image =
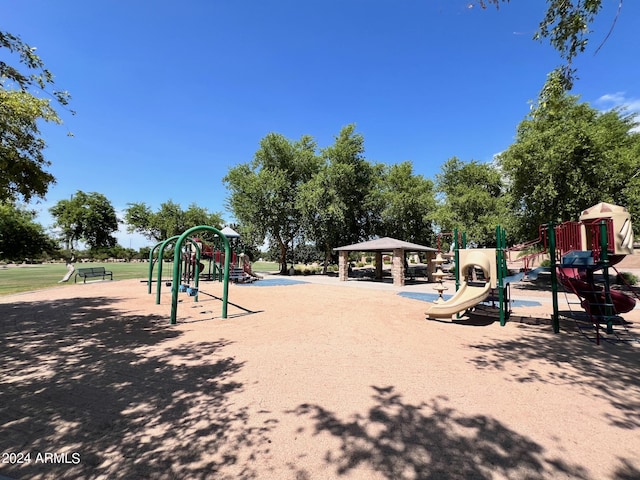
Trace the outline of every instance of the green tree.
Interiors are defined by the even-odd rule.
[[[575,57],[586,49],[591,31],[590,26],[602,8],[602,0],[547,0],[547,9],[533,38],[537,40],[546,39],[559,54],[566,64],[556,70],[562,82],[562,88],[567,91],[571,89],[574,81],[576,72],[572,65]],[[479,5],[484,8],[491,3],[497,7],[503,3],[509,3],[510,0],[478,0]],[[619,0],[618,10],[620,13],[623,1]]]
[[[474,242],[482,246],[494,246],[496,241],[495,236],[495,229],[498,224],[504,226],[508,222],[506,211],[507,203],[500,171],[494,165],[472,161],[466,163],[454,157],[446,161],[436,179],[437,190],[442,196],[435,217],[442,232],[449,232],[455,229],[466,232],[468,241]]]
[[[18,37],[7,32],[0,31],[0,48],[4,48],[15,60],[15,66],[0,60],[0,131],[0,200],[21,200],[28,201],[34,197],[44,197],[55,178],[46,169],[50,164],[43,154],[46,144],[40,135],[38,123],[40,120],[61,124],[61,120],[51,103],[51,97],[65,108],[70,98],[68,92],[48,89],[55,87],[52,73],[44,67],[44,63],[35,53],[36,49],[26,44]],[[44,98],[36,97],[33,92],[38,89],[45,94]]]
[[[56,90],[48,91],[48,89],[54,87],[54,76],[45,66],[44,61],[35,53],[37,48],[29,46],[20,37],[4,31],[0,31],[0,48],[4,48],[17,57],[17,61],[20,67],[13,66],[3,61],[0,61],[0,77],[9,80],[9,88],[16,88],[24,92],[32,90],[35,87],[55,98],[60,105],[67,106],[71,97],[67,91]],[[0,88],[6,88],[2,84]]]
[[[518,233],[529,238],[538,234],[538,226],[549,221],[577,220],[582,210],[602,201],[624,205],[631,200],[631,212],[636,221],[638,217],[638,183],[635,178],[640,170],[640,135],[632,131],[637,125],[632,115],[617,109],[602,113],[586,103],[579,102],[579,97],[567,94],[561,87],[561,81],[556,74],[551,74],[540,94],[537,103],[527,117],[518,125],[515,143],[498,156],[499,163],[508,180],[510,192],[514,202],[513,209],[519,221]]]
[[[431,244],[434,240],[433,216],[436,209],[435,191],[433,181],[422,176],[414,174],[412,163],[407,161],[387,167],[381,179],[380,191],[380,226],[377,230],[378,235],[394,237],[407,241],[426,245]]]
[[[20,261],[26,258],[38,257],[44,254],[53,254],[57,249],[55,243],[45,232],[43,227],[35,221],[36,213],[25,208],[19,207],[12,202],[0,202],[0,258],[12,261]]]
[[[201,225],[212,226],[219,229],[224,222],[219,213],[211,213],[205,208],[192,204],[185,210],[178,204],[170,200],[161,204],[160,209],[156,212],[143,202],[139,203],[130,203],[125,211],[125,220],[129,233],[138,232],[153,241],[160,242],[176,235],[180,235],[189,228]]]
[[[367,238],[374,234],[377,217],[374,206],[375,190],[382,167],[368,162],[364,156],[364,137],[355,131],[355,125],[351,124],[342,128],[332,145],[321,151],[323,164],[316,174],[301,188],[298,203],[308,237],[325,255],[325,271],[331,255],[332,249],[341,245],[354,243]]]
[[[305,223],[300,210],[298,196],[300,188],[316,174],[320,165],[320,161],[316,154],[316,145],[312,137],[305,135],[297,141],[292,141],[277,133],[270,133],[262,139],[252,162],[241,164],[231,168],[223,180],[230,192],[228,205],[246,234],[255,239],[266,239],[279,248],[281,272],[286,272],[287,254],[293,239],[302,236]]]
[[[40,134],[38,127],[38,120],[42,120],[60,123],[60,119],[50,106],[48,100],[39,99],[28,93],[17,91],[8,91],[0,89],[0,200],[17,200],[21,199],[27,202],[34,196],[44,197],[50,184],[54,183],[55,179],[46,169],[51,163],[44,158],[43,151],[46,145]]]
[[[105,196],[97,192],[87,193],[78,190],[71,199],[58,201],[49,211],[55,219],[54,226],[60,229],[61,237],[66,249],[72,249],[76,247],[78,241],[83,241],[92,249],[100,247],[112,247],[118,244],[114,234],[118,229],[118,219],[114,208]]]

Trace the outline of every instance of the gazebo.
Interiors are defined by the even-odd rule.
[[[376,262],[376,278],[382,278],[382,257],[383,253],[392,254],[392,272],[393,284],[397,286],[403,286],[405,282],[405,252],[436,252],[437,249],[388,237],[384,237],[351,245],[336,248],[333,250],[339,252],[339,281],[346,281],[348,278],[348,253],[354,251],[371,252],[375,252]]]

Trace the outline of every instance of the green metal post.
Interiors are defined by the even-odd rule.
[[[217,229],[213,227],[203,225],[191,228],[184,232],[178,239],[176,243],[174,255],[173,281],[171,317],[170,324],[175,325],[176,323],[178,300],[178,286],[180,279],[180,254],[182,246],[185,240],[196,231],[205,230],[211,231],[216,234],[221,238],[224,245],[225,253],[224,277],[222,305],[222,318],[227,318],[228,291],[229,279],[229,272],[231,252],[229,241],[225,235]]]
[[[454,229],[453,239],[454,245],[454,251],[455,273],[455,286],[457,292],[460,287],[460,268],[459,247],[458,230]]]
[[[549,240],[549,249],[551,273],[552,289],[553,312],[552,321],[553,329],[554,333],[559,333],[560,330],[559,325],[558,291],[557,267],[556,260],[556,244],[555,225],[553,222],[549,222],[547,227]]]
[[[198,301],[199,286],[200,266],[201,254],[201,250],[197,243],[191,239],[188,239],[192,241],[192,245],[196,247],[196,255],[194,273],[194,286],[196,290],[196,294],[194,297],[194,302]]]
[[[607,333],[613,333],[613,301],[611,295],[609,276],[608,241],[607,228],[607,224],[605,220],[601,220],[599,225],[600,227],[600,247],[601,251],[600,256],[600,262],[603,267],[603,275],[605,299],[605,315],[607,322]]]
[[[506,321],[506,308],[504,279],[506,275],[506,262],[504,250],[506,247],[505,233],[501,227],[497,225],[496,230],[496,240],[497,248],[496,252],[497,270],[497,281],[499,297],[499,307],[500,325],[505,327]]]
[[[159,260],[157,278],[156,304],[160,304],[162,281],[164,251],[166,247],[171,241],[176,240],[179,236],[175,236],[171,237],[160,244],[160,247],[158,255],[158,262]],[[172,288],[177,288],[173,283],[172,284]]]
[[[152,286],[153,268],[154,264],[153,257],[154,253],[158,247],[162,244],[162,242],[158,242],[150,251],[149,256],[149,264],[148,285],[148,294],[152,294]]]

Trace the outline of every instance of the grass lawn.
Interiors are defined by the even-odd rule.
[[[0,296],[8,295],[17,293],[73,284],[75,273],[65,285],[57,283],[64,277],[67,271],[65,264],[41,264],[37,265],[22,265],[14,267],[0,267]],[[134,263],[77,263],[76,268],[104,266],[106,270],[113,271],[113,280],[136,279],[147,280],[149,263]],[[252,266],[255,272],[278,271],[278,264],[269,262],[255,262]],[[163,267],[163,277],[170,278],[172,274],[172,263],[165,263]],[[154,279],[158,270],[154,269]]]

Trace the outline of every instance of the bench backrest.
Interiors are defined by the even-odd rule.
[[[106,272],[104,271],[106,271],[104,267],[92,267],[90,268],[79,268],[78,270],[78,274],[89,273],[94,273],[101,274]]]

